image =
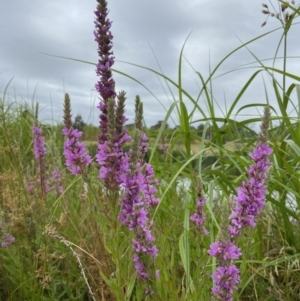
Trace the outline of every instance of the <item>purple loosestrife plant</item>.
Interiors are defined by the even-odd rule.
[[[229,227],[229,231],[232,237],[236,237],[240,232],[243,227],[247,226],[254,227],[256,224],[254,219],[261,211],[265,204],[267,174],[271,164],[269,157],[273,152],[273,149],[267,144],[268,136],[268,131],[270,119],[270,108],[267,106],[264,111],[264,115],[262,120],[261,129],[258,139],[258,143],[253,152],[249,153],[249,157],[253,160],[253,164],[247,169],[248,181],[242,183],[242,186],[237,189],[237,195],[235,198],[235,203],[230,217],[231,221]]]
[[[247,169],[248,181],[242,183],[242,186],[237,189],[237,193],[232,211],[230,215],[229,226],[221,226],[221,239],[211,245],[208,253],[212,256],[216,257],[218,266],[212,277],[215,284],[211,291],[214,295],[213,300],[221,300],[232,301],[233,292],[237,289],[238,282],[240,282],[239,269],[233,264],[233,260],[238,259],[242,254],[240,250],[233,242],[240,233],[243,228],[247,226],[253,227],[256,225],[255,218],[261,211],[265,204],[266,190],[266,183],[267,175],[271,163],[268,157],[273,153],[272,148],[267,144],[268,136],[268,131],[270,119],[270,108],[267,106],[264,111],[264,115],[262,120],[261,131],[258,138],[258,144],[252,153],[249,153],[249,157],[253,160],[253,164]]]
[[[198,200],[197,201],[197,205],[196,210],[194,214],[190,216],[190,220],[196,224],[197,229],[202,229],[203,234],[208,235],[209,235],[209,233],[205,227],[203,225],[206,219],[206,217],[203,211],[203,207],[206,201],[206,199],[203,195],[202,192],[202,188],[200,180],[198,180],[197,187],[197,196]]]
[[[35,159],[40,160],[44,157],[45,157],[47,153],[45,145],[45,137],[40,135],[42,134],[42,129],[39,127],[35,125],[32,128],[32,132],[34,136],[34,149]]]
[[[234,291],[237,287],[237,285],[240,281],[239,270],[234,264],[229,264],[229,266],[224,266],[218,267],[214,273],[213,272],[212,277],[216,285],[212,288],[212,292],[218,300],[227,301],[231,301],[233,300],[232,296]]]
[[[1,243],[1,247],[4,247],[2,248],[10,246],[15,240],[15,238],[14,237],[10,235],[6,235]]]
[[[216,257],[217,261],[217,268],[212,275],[215,284],[212,290],[213,295],[216,297],[212,300],[220,300],[233,301],[232,297],[233,293],[237,288],[240,281],[240,271],[232,261],[235,259],[239,259],[241,255],[241,251],[229,239],[224,242],[218,241],[215,243],[211,244],[210,248],[208,251],[209,255]]]
[[[35,159],[37,160],[38,164],[38,173],[39,177],[38,182],[40,183],[41,191],[41,199],[43,204],[45,200],[46,188],[45,156],[46,156],[47,152],[45,145],[45,138],[42,134],[42,128],[38,126],[38,102],[36,106],[35,119],[35,123],[32,128],[32,132],[34,137],[33,145],[34,143],[34,149]]]
[[[125,92],[121,91],[118,96],[118,103],[116,108],[113,100],[109,98],[108,105],[108,124],[107,141],[98,144],[98,152],[96,156],[96,159],[100,166],[99,178],[103,180],[107,189],[110,191],[118,192],[120,186],[124,181],[125,174],[127,173],[129,167],[128,156],[122,149],[126,142],[130,141],[131,139],[124,126],[125,120],[124,114]]]
[[[167,155],[169,147],[169,144],[165,143],[163,143],[159,145],[159,150],[165,155]]]
[[[95,39],[98,45],[98,50],[99,60],[96,69],[96,74],[101,77],[95,87],[100,94],[101,100],[99,107],[101,111],[100,120],[100,127],[102,131],[101,135],[99,137],[99,142],[105,142],[107,139],[107,129],[108,99],[115,99],[116,95],[114,88],[115,82],[112,76],[111,68],[114,63],[114,58],[112,50],[111,51],[113,45],[112,41],[113,37],[111,33],[110,28],[112,23],[107,17],[108,13],[107,2],[106,0],[97,0],[98,4],[97,6],[97,10],[94,12],[96,17],[95,24],[95,29],[94,33]]]
[[[135,237],[132,241],[132,245],[134,253],[133,259],[137,273],[139,278],[146,280],[150,278],[149,273],[150,268],[153,264],[153,260],[157,257],[158,253],[157,248],[154,244],[155,239],[151,231],[154,222],[150,220],[149,208],[158,205],[159,200],[155,197],[157,180],[153,180],[153,171],[152,167],[144,162],[144,156],[147,150],[147,136],[142,131],[142,115],[143,117],[142,104],[137,96],[136,105],[136,119],[135,126],[136,126],[133,144],[129,154],[130,168],[123,182],[124,193],[121,199],[121,213],[118,215],[121,222],[134,232]],[[159,271],[156,271],[155,274],[158,278]]]
[[[111,68],[114,63],[114,59],[112,50],[112,41],[113,37],[110,31],[112,22],[107,18],[108,12],[106,0],[97,0],[98,4],[95,14],[96,18],[95,23],[96,29],[94,33],[96,42],[98,43],[98,50],[99,60],[97,65],[96,72],[100,79],[96,86],[96,88],[100,95],[100,128],[101,132],[98,138],[98,151],[96,158],[100,166],[99,178],[103,180],[108,193],[112,198],[113,206],[117,205],[113,196],[119,196],[120,186],[123,190],[123,194],[121,198],[121,211],[119,214],[119,218],[123,225],[127,226],[129,230],[133,231],[135,236],[132,242],[134,253],[133,259],[139,278],[145,279],[149,279],[149,260],[145,260],[150,256],[151,266],[157,255],[157,247],[153,244],[154,238],[150,229],[154,224],[150,220],[149,211],[150,207],[157,205],[159,201],[154,195],[156,191],[157,180],[153,180],[153,170],[151,165],[145,164],[144,159],[144,155],[147,150],[147,137],[142,131],[142,105],[138,97],[136,101],[136,129],[133,143],[129,154],[125,153],[122,148],[131,138],[128,134],[124,126],[126,119],[124,115],[125,92],[119,92],[117,105],[115,100],[116,96],[114,87],[115,83],[112,77]],[[157,270],[156,275],[160,274]]]
[[[58,196],[62,194],[64,190],[63,188],[60,170],[55,168],[52,172],[51,176],[50,178],[46,172],[45,173],[45,177],[44,182],[45,190],[44,188],[45,195],[50,193],[51,192],[55,192],[55,195]],[[28,191],[33,192],[37,185],[36,186],[37,182],[39,187],[41,184],[41,179],[39,178],[34,181],[30,182],[27,187]]]
[[[116,93],[114,88],[115,82],[112,76],[111,68],[114,63],[114,58],[112,50],[113,43],[112,42],[113,37],[110,30],[112,22],[107,17],[108,14],[107,1],[103,0],[97,0],[98,4],[95,13],[96,18],[94,36],[98,46],[98,50],[99,60],[96,69],[96,73],[100,78],[95,87],[100,95],[100,103],[98,107],[100,110],[100,128],[101,132],[98,138],[98,153],[96,157],[97,161],[100,165],[100,170],[99,177],[103,180],[108,191],[118,191],[119,187],[123,180],[123,175],[128,167],[128,160],[127,155],[123,152],[122,147],[131,139],[126,130],[124,124],[127,120],[124,115],[125,94],[122,90],[118,96],[118,104],[115,103]]]
[[[234,237],[238,235],[243,227],[247,226],[254,227],[256,224],[254,219],[258,215],[265,204],[266,189],[265,182],[271,161],[267,158],[274,152],[265,142],[261,141],[249,156],[254,162],[248,169],[247,172],[249,179],[247,182],[243,182],[241,187],[237,189],[238,194],[235,198],[235,203],[234,208],[230,217],[231,219],[231,223],[229,229],[231,236]]]
[[[71,108],[69,95],[65,93],[64,108],[64,123],[65,127],[62,131],[63,135],[67,138],[64,144],[64,151],[63,153],[65,157],[66,161],[66,165],[70,172],[75,175],[78,174],[85,174],[85,168],[89,166],[92,161],[91,157],[87,153],[86,149],[85,144],[79,141],[79,138],[84,134],[80,131],[72,127],[71,114]]]
[[[1,237],[0,240],[1,244],[0,242],[1,247],[5,248],[6,247],[7,247],[12,244],[15,240],[15,238],[11,235],[7,234],[3,235],[3,232],[7,232],[5,230],[5,224],[0,221],[0,238],[2,235],[2,239]]]
[[[46,159],[47,151],[45,145],[45,138],[42,134],[42,128],[38,126],[38,103],[36,107],[35,118],[35,123],[32,128],[32,132],[34,136],[33,144],[34,146],[34,152],[35,158],[38,163],[38,177],[35,181],[28,184],[28,190],[31,191],[36,187],[36,182],[41,188],[42,193],[41,197],[44,202],[46,195],[51,191],[55,190],[57,196],[62,194],[63,190],[60,173],[58,169],[53,170],[51,179],[48,177],[47,172],[45,168],[46,164]]]
[[[58,196],[62,194],[64,190],[63,188],[61,176],[61,173],[59,169],[54,169],[51,174],[51,178],[49,179],[48,179],[46,187],[46,192],[54,191],[56,196]]]
[[[101,111],[100,118],[100,125],[101,133],[98,138],[100,143],[105,143],[108,139],[108,103],[109,99],[115,100],[116,94],[114,89],[115,85],[115,82],[112,76],[111,68],[114,63],[114,58],[112,50],[113,43],[112,42],[113,36],[111,33],[110,29],[112,22],[107,18],[108,13],[107,2],[106,0],[97,0],[98,4],[97,6],[97,10],[94,12],[96,17],[95,24],[95,29],[94,33],[95,39],[98,45],[98,50],[99,60],[96,69],[96,73],[100,78],[100,79],[95,86],[96,90],[100,93],[100,103],[98,107]]]
[[[143,179],[142,192],[143,190],[145,204],[147,208],[151,207],[155,207],[159,204],[159,199],[155,197],[157,190],[156,186],[159,184],[158,179],[154,179],[154,173],[153,168],[151,164],[145,162],[144,158],[147,152],[148,148],[148,138],[146,134],[142,131],[143,127],[143,122],[142,124],[143,116],[143,105],[141,101],[139,96],[136,96],[135,109],[135,128],[140,134],[138,151],[139,153],[138,160],[142,167]]]

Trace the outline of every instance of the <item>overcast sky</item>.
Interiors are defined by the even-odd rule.
[[[150,126],[163,119],[172,102],[178,98],[178,92],[172,87],[172,94],[162,79],[150,72],[127,64],[122,61],[160,70],[173,80],[177,80],[179,54],[186,38],[192,32],[185,46],[182,72],[184,89],[196,98],[201,87],[201,83],[195,71],[200,72],[206,80],[209,73],[209,65],[213,69],[228,53],[248,40],[280,27],[280,22],[274,18],[269,18],[266,26],[261,28],[266,16],[261,13],[262,8],[261,1],[237,0],[121,0],[109,0],[108,5],[110,10],[109,17],[113,22],[111,30],[114,36],[114,45],[113,49],[116,60],[115,69],[125,73],[143,83],[153,94],[149,93],[144,87],[124,76],[114,73],[117,91],[122,90],[127,91],[127,115],[131,124],[133,120],[134,95],[139,94],[144,102],[146,124]],[[0,0],[0,92],[2,96],[6,86],[12,78],[6,97],[8,101],[18,101],[31,104],[33,100],[40,103],[40,120],[49,123],[62,121],[63,96],[65,92],[69,93],[72,103],[73,117],[80,113],[86,122],[98,124],[98,96],[94,88],[97,78],[95,74],[95,65],[47,56],[42,53],[73,58],[97,64],[97,46],[94,40],[94,11],[97,4],[95,0],[54,0],[50,1],[32,0]],[[256,61],[245,47],[237,52],[226,61],[217,72],[213,81],[216,114],[222,117],[245,83],[257,69],[249,68],[219,76],[235,68]],[[273,58],[283,30],[278,30],[273,33],[249,45],[249,49],[260,59]],[[263,82],[270,88],[270,80],[266,73],[262,73],[255,80],[238,106],[253,103],[262,103],[266,101]],[[288,56],[299,56],[288,61],[288,71],[299,75],[300,55],[299,25],[295,25],[289,36]],[[243,114],[254,115],[260,114],[258,110],[247,110]],[[206,111],[204,99],[200,98],[199,105]],[[186,100],[187,108],[192,109],[190,102]],[[196,113],[194,121],[202,116]],[[282,46],[278,54],[282,56]],[[281,59],[276,66],[281,67]],[[269,98],[274,101],[272,93]],[[174,114],[174,122],[178,123]],[[278,1],[273,1],[276,7]],[[271,61],[265,64],[272,65]]]

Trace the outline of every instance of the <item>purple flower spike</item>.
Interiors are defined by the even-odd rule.
[[[98,50],[99,60],[96,69],[96,74],[101,77],[95,86],[96,90],[100,93],[101,99],[100,103],[98,107],[101,111],[100,118],[100,124],[101,134],[99,137],[99,142],[103,143],[107,140],[108,122],[107,113],[108,115],[108,99],[115,99],[116,93],[114,88],[115,82],[112,76],[111,68],[114,63],[114,58],[112,50],[111,51],[113,45],[112,41],[113,37],[110,31],[110,29],[112,22],[107,18],[108,12],[107,5],[107,1],[103,0],[97,0],[98,4],[95,13],[96,18],[95,23],[95,29],[94,33],[95,39],[98,45]]]
[[[91,157],[87,154],[86,149],[84,143],[80,142],[79,139],[82,135],[82,132],[72,128],[64,128],[62,131],[63,135],[67,138],[64,144],[64,154],[66,161],[66,165],[71,173],[75,175],[76,174],[81,174],[84,172],[84,168],[89,166],[92,161]]]
[[[140,130],[142,119],[142,105],[137,97],[136,104],[136,128],[132,147],[129,153],[130,168],[127,172],[123,183],[124,193],[121,199],[121,210],[119,218],[123,225],[126,225],[130,230],[134,231],[135,236],[132,241],[132,245],[134,252],[134,261],[136,270],[139,278],[147,280],[149,277],[148,273],[149,267],[149,263],[144,259],[149,258],[151,266],[153,261],[158,255],[157,247],[154,244],[155,239],[151,232],[151,228],[154,224],[149,217],[149,212],[152,207],[157,206],[159,200],[154,196],[157,191],[156,186],[158,182],[154,177],[152,166],[144,162],[144,157],[147,147],[147,136]],[[156,271],[155,275],[159,276],[159,271]]]
[[[203,211],[203,207],[206,201],[206,198],[202,196],[201,196],[197,203],[197,207],[196,211],[190,218],[191,221],[195,223],[198,229],[201,228],[202,228],[202,230],[205,235],[209,235],[209,233],[205,227],[203,225],[206,219],[206,217]]]
[[[36,114],[35,118],[36,118],[34,126],[32,126],[32,132],[34,136],[34,151],[35,157],[37,161],[38,166],[37,168],[39,177],[37,181],[40,185],[41,189],[41,195],[40,195],[42,202],[44,202],[45,194],[47,193],[46,188],[46,184],[47,180],[46,178],[45,163],[47,151],[45,145],[45,137],[40,135],[43,133],[41,128],[37,126],[38,120],[38,103],[36,109]]]
[[[38,160],[45,156],[47,153],[45,146],[45,137],[41,136],[42,132],[42,130],[40,127],[34,126],[32,127],[32,131],[34,135],[34,148],[35,158]]]
[[[145,203],[147,207],[155,207],[159,204],[159,199],[155,197],[155,192],[156,194],[157,190],[156,186],[158,185],[158,181],[157,179],[153,179],[154,174],[153,169],[151,165],[146,163],[145,165],[144,174],[144,183],[142,188],[144,195],[145,199]]]
[[[196,212],[192,215],[190,217],[190,221],[194,222],[196,224],[197,230],[202,229],[202,231],[204,235],[209,235],[209,233],[205,227],[203,225],[206,219],[206,217],[203,211],[203,208],[206,202],[206,198],[203,196],[202,191],[201,183],[200,179],[198,179],[197,195],[198,200],[197,203]]]
[[[243,182],[241,187],[237,189],[238,194],[235,198],[235,205],[232,213],[230,217],[231,221],[229,228],[229,231],[232,237],[237,236],[242,228],[246,226],[254,227],[256,224],[254,219],[258,215],[265,204],[266,189],[265,182],[270,165],[270,161],[268,157],[274,152],[271,147],[264,143],[257,146],[252,153],[249,153],[249,157],[255,162],[247,170],[249,178],[248,182]]]
[[[118,216],[122,224],[126,226],[129,230],[134,232],[134,238],[132,241],[132,247],[134,252],[133,261],[139,278],[147,280],[149,277],[148,271],[149,267],[149,256],[150,258],[150,265],[153,265],[153,261],[157,256],[158,252],[156,247],[153,242],[155,241],[150,229],[154,225],[149,216],[149,208],[157,205],[159,201],[155,197],[157,181],[153,179],[153,172],[152,167],[144,162],[144,156],[147,151],[147,137],[142,131],[143,112],[139,97],[136,100],[136,116],[135,125],[136,131],[132,147],[129,153],[124,152],[123,147],[131,138],[128,134],[124,125],[127,119],[124,115],[125,109],[125,92],[121,91],[117,97],[114,87],[116,83],[112,77],[111,67],[114,63],[114,59],[112,50],[112,41],[113,37],[110,31],[112,22],[107,18],[108,12],[106,0],[97,0],[98,4],[97,9],[95,13],[96,19],[95,23],[96,29],[94,33],[98,48],[99,60],[97,65],[96,72],[100,79],[95,86],[100,95],[100,103],[98,107],[100,110],[100,128],[101,132],[98,138],[98,150],[96,159],[100,166],[99,178],[103,180],[107,195],[118,195],[121,188],[123,191],[120,201],[121,211]],[[115,200],[117,198],[112,198],[113,207],[116,207]],[[116,104],[116,95],[118,100]]]
[[[272,148],[267,144],[269,123],[270,119],[270,108],[266,106],[262,120],[261,131],[258,138],[258,144],[252,153],[249,153],[249,157],[253,160],[253,164],[247,169],[248,181],[242,183],[242,186],[238,188],[234,206],[230,216],[229,226],[227,231],[227,226],[221,229],[222,239],[227,242],[219,241],[212,243],[208,252],[211,256],[216,257],[218,267],[212,276],[215,286],[211,289],[214,295],[213,300],[232,301],[233,292],[237,289],[237,285],[240,281],[239,270],[232,262],[241,256],[241,251],[231,241],[238,236],[243,227],[249,226],[252,227],[256,226],[255,218],[261,211],[265,204],[266,190],[266,184],[267,174],[271,163],[268,157],[273,153]],[[231,236],[231,239],[225,239]]]
[[[132,241],[132,246],[135,253],[134,257],[135,267],[139,278],[146,279],[149,277],[145,263],[141,259],[147,255],[154,260],[157,256],[158,252],[157,248],[154,244],[155,238],[154,238],[150,229],[153,225],[149,218],[149,208],[158,204],[158,200],[154,195],[156,188],[151,184],[152,173],[148,174],[149,178],[146,178],[141,172],[141,167],[139,163],[137,163],[137,170],[133,173],[129,174],[125,180],[124,185],[124,194],[121,199],[121,212],[119,216],[120,221],[135,233],[135,237]],[[157,272],[156,275],[160,275]]]
[[[86,147],[84,143],[80,142],[80,138],[83,136],[83,132],[73,128],[72,124],[71,105],[71,101],[69,96],[66,92],[64,100],[64,122],[65,128],[61,131],[66,138],[64,145],[64,151],[63,153],[65,157],[66,161],[65,165],[66,165],[71,173],[75,175],[78,174],[83,174],[86,167],[88,167],[92,161],[91,157],[87,154]],[[54,172],[53,176],[58,176],[58,174]]]
[[[128,134],[124,125],[125,120],[124,113],[125,92],[120,92],[118,96],[118,105],[115,110],[114,100],[109,99],[107,109],[108,107],[107,139],[106,141],[100,141],[104,130],[99,137],[98,152],[96,156],[96,159],[100,166],[99,178],[103,180],[107,189],[111,191],[118,191],[120,185],[124,183],[125,179],[129,169],[129,161],[127,153],[123,151],[124,144],[132,139]]]
[[[128,160],[127,155],[123,152],[122,148],[131,138],[128,134],[124,126],[127,119],[124,115],[125,99],[125,92],[122,91],[118,96],[118,104],[115,100],[117,95],[115,91],[115,82],[112,76],[111,68],[114,63],[114,58],[112,50],[113,43],[112,42],[113,37],[110,31],[110,28],[112,23],[108,18],[107,0],[97,0],[98,4],[95,13],[96,18],[95,23],[95,32],[94,30],[95,40],[98,45],[98,50],[99,60],[96,69],[96,73],[100,78],[95,87],[100,95],[100,102],[98,107],[100,110],[100,128],[101,132],[98,138],[98,151],[96,159],[100,166],[99,178],[103,180],[108,191],[118,191],[121,183],[122,185],[128,166]]]
[[[240,281],[239,270],[234,264],[231,264],[227,267],[218,267],[214,273],[213,272],[212,277],[215,283],[215,285],[212,289],[212,293],[219,299],[217,300],[228,301],[232,301],[232,295],[234,291],[237,287],[237,285]]]

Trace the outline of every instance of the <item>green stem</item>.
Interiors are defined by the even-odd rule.
[[[284,73],[283,76],[283,99],[282,99],[284,102],[285,98],[286,76],[285,74],[286,70],[286,66],[287,50],[287,33],[285,30],[284,37],[284,51],[283,68]]]

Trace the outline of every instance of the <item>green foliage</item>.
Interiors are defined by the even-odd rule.
[[[0,98],[0,142],[1,140],[0,149],[0,172],[4,172],[8,168],[15,168],[19,169],[29,163],[32,151],[32,137],[30,133],[33,122],[33,112],[30,112],[27,107],[19,104],[10,102]]]

